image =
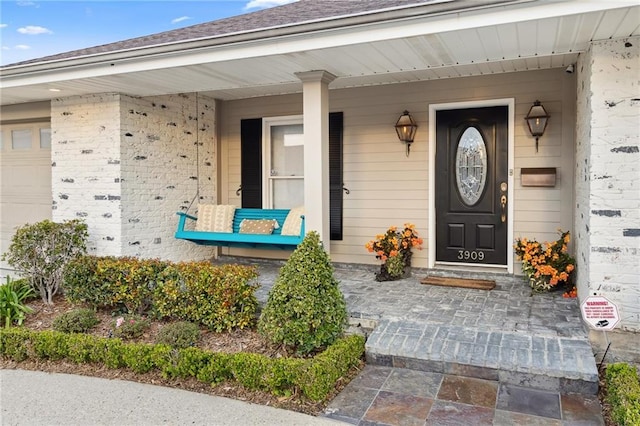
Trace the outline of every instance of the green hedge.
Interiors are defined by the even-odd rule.
[[[257,287],[249,282],[258,276],[256,268],[238,265],[227,265],[215,266],[207,262],[169,264],[157,277],[158,283],[154,293],[154,310],[163,317],[169,317],[201,324],[215,331],[221,331],[250,326],[255,320],[258,304],[257,299],[254,294]]]
[[[64,271],[64,289],[66,298],[73,303],[86,303],[95,308],[124,307],[130,314],[142,314],[150,311],[160,317],[183,320],[203,325],[215,331],[221,331],[247,327],[254,323],[259,302],[254,294],[257,286],[251,281],[258,276],[255,267],[235,265],[215,266],[208,262],[175,263],[126,257],[106,257],[84,256],[69,262]]]
[[[364,353],[364,338],[360,336],[350,336],[339,339],[325,351],[310,359],[290,358],[270,358],[259,354],[245,353],[230,354],[209,352],[198,348],[174,349],[169,346],[135,343],[125,343],[118,339],[111,339],[82,334],[68,334],[51,331],[35,331],[19,328],[0,329],[0,356],[15,361],[39,359],[65,360],[77,363],[99,363],[111,368],[127,368],[139,374],[153,370],[160,371],[164,376],[182,378],[193,377],[205,383],[215,384],[228,380],[235,380],[246,388],[264,390],[276,395],[288,395],[299,389],[305,396],[314,401],[323,401],[335,388],[336,382],[352,368],[358,365]]]
[[[83,302],[89,304],[95,308],[123,305],[129,313],[141,314],[151,308],[154,291],[157,285],[157,277],[171,263],[152,259],[140,259],[132,257],[105,257],[83,256],[69,262],[65,268],[63,276],[63,286],[66,298],[75,303]]]
[[[611,414],[614,421],[621,426],[635,426],[640,425],[640,383],[637,371],[634,367],[624,363],[616,363],[608,366],[606,370],[607,394],[607,401],[611,406]]]

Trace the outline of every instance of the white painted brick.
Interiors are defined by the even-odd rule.
[[[637,91],[640,78],[640,37],[595,42],[585,54],[581,54],[577,67],[579,71],[577,113],[576,190],[576,209],[575,220],[577,237],[578,277],[579,293],[582,298],[592,294],[600,294],[617,303],[621,312],[621,328],[640,331],[640,235],[640,165],[640,104],[631,100]]]
[[[197,114],[195,94],[175,95],[140,99],[117,94],[103,94],[82,97],[57,99],[52,102],[52,160],[54,164],[52,189],[56,207],[52,217],[58,221],[81,217],[87,221],[90,235],[89,252],[100,255],[127,255],[175,260],[205,259],[213,255],[212,249],[173,239],[177,221],[176,212],[185,209],[195,194],[199,181],[201,198],[209,202],[216,202],[216,161],[210,160],[216,156],[215,100],[199,96]],[[200,154],[199,180],[190,179],[198,174],[195,158]],[[195,142],[198,137],[201,145],[197,150]],[[198,133],[195,116],[201,129]]]

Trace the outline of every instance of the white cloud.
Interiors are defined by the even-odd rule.
[[[282,5],[290,3],[297,1],[298,0],[251,0],[244,6],[244,10],[259,9],[264,9]]]
[[[32,1],[18,1],[16,4],[19,6],[25,7],[29,7],[33,6],[34,7],[39,8],[39,5]]]
[[[0,24],[0,28],[6,28],[8,25],[9,24]]]
[[[181,16],[181,17],[173,19],[171,22],[172,24],[176,24],[184,21],[192,19],[191,17],[187,16]]]
[[[4,50],[10,50],[10,47],[6,46],[3,45],[1,49]]]
[[[31,49],[31,47],[27,45],[17,45],[16,44],[15,49],[20,50],[27,50]]]
[[[46,28],[38,26],[25,26],[27,27],[22,27],[17,30],[19,33],[23,34],[32,35],[46,34],[50,34],[54,33],[50,30]]]

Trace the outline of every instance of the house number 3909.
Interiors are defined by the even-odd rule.
[[[462,260],[483,261],[485,257],[485,256],[484,252],[477,250],[470,251],[468,250],[459,250],[457,259]]]

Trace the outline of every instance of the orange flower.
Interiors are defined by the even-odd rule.
[[[375,253],[377,258],[384,261],[390,257],[401,256],[405,257],[405,253],[410,253],[411,247],[416,247],[421,248],[422,240],[418,237],[418,233],[415,229],[415,225],[406,222],[404,227],[400,232],[396,226],[389,227],[385,234],[377,234],[375,240],[370,241],[364,246],[368,251]]]
[[[517,258],[522,261],[523,271],[530,281],[533,288],[540,290],[547,290],[561,281],[567,282],[570,278],[570,274],[575,268],[575,260],[567,253],[570,236],[569,232],[563,232],[559,230],[561,235],[560,238],[553,242],[546,242],[541,244],[534,240],[528,240],[524,238],[517,239],[514,247]]]

